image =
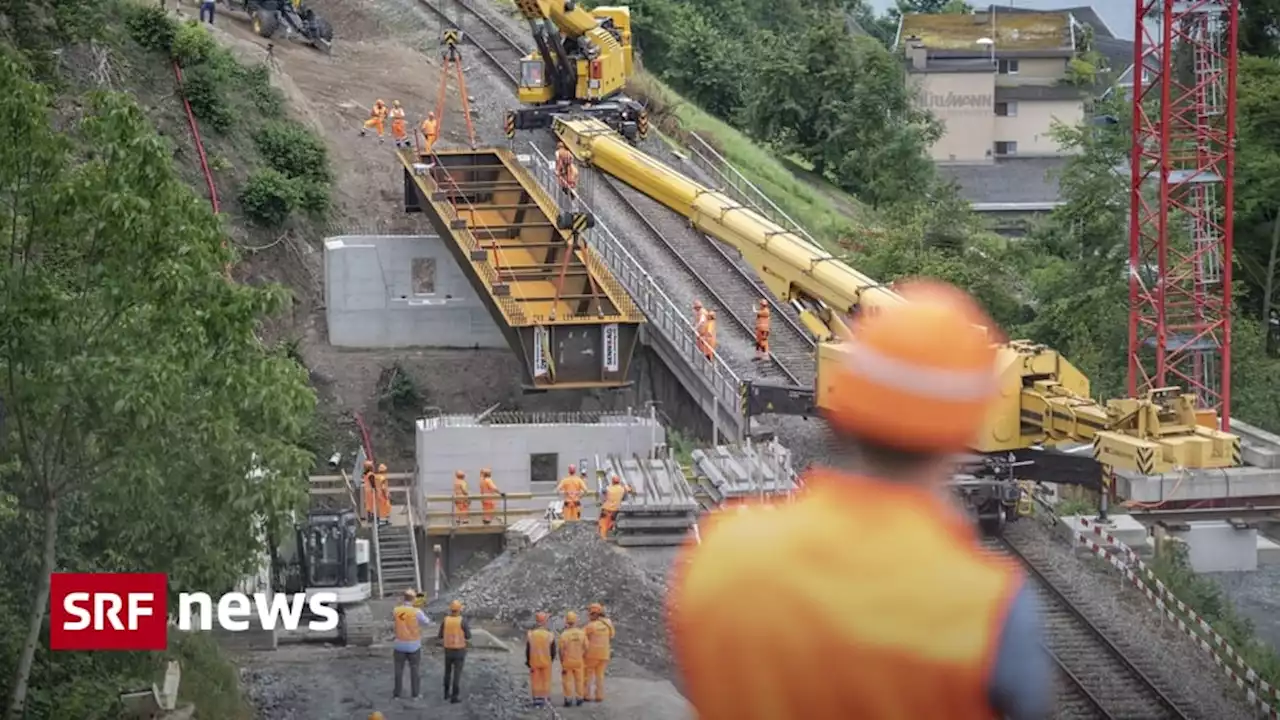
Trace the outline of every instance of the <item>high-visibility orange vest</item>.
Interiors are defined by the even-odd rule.
[[[578,475],[569,475],[562,479],[557,487],[557,491],[563,493],[567,501],[572,502],[580,501],[586,490],[585,482]]]
[[[584,631],[577,627],[566,628],[560,635],[559,642],[560,661],[563,668],[583,668],[588,641]]]
[[[586,653],[586,660],[608,660],[611,656],[611,641],[615,634],[615,630],[611,622],[605,618],[590,621],[584,629],[588,642]]]
[[[416,607],[408,606],[397,606],[393,611],[395,638],[398,641],[410,642],[421,641],[421,629],[417,615],[419,611]]]
[[[622,484],[610,484],[605,491],[605,501],[602,507],[606,510],[615,511],[619,510],[622,502],[626,494],[628,487]]]
[[[701,720],[770,720],[781,717],[827,718],[855,716],[869,720],[924,718],[993,720],[987,685],[1007,612],[1022,583],[1018,569],[1006,560],[983,553],[967,520],[931,489],[820,471],[807,478],[805,493],[791,503],[716,514],[701,533],[701,545],[691,546],[675,577],[670,597],[670,634],[686,693]],[[778,608],[804,615],[760,623],[760,607]],[[875,540],[894,537],[892,553]],[[839,528],[845,541],[832,545],[831,534]]]
[[[555,638],[551,632],[544,628],[537,628],[528,632],[529,654],[529,668],[538,669],[550,668],[552,664],[551,648]]]
[[[464,649],[468,646],[462,622],[462,617],[459,615],[450,615],[445,617],[442,624],[443,636],[443,647],[446,649]]]

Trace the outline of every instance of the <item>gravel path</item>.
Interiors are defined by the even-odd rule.
[[[1198,649],[1188,636],[1162,617],[1148,600],[1121,578],[1117,571],[1099,559],[1081,556],[1038,521],[1023,521],[1010,526],[1006,532],[1020,545],[1034,548],[1035,554],[1048,558],[1046,565],[1055,582],[1060,581],[1069,587],[1087,588],[1079,605],[1084,614],[1110,637],[1140,669],[1156,680],[1171,698],[1192,717],[1207,720],[1223,720],[1255,717],[1255,713],[1215,665],[1209,655]]]

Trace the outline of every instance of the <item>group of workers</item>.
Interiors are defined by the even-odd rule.
[[[482,522],[486,525],[492,524],[495,519],[499,500],[506,496],[498,487],[492,476],[492,470],[486,467],[480,470],[479,492],[482,511]],[[454,508],[454,523],[461,525],[470,524],[472,501],[465,471],[457,470],[455,474],[452,492]]]
[[[390,131],[397,148],[410,148],[414,141],[409,135],[406,118],[406,113],[400,101],[395,99],[389,108],[384,100],[379,97],[370,110],[370,114],[360,130],[360,135],[365,137],[372,128],[380,140],[384,138],[388,119],[390,122]],[[440,126],[435,112],[429,112],[419,127],[424,141],[424,152],[428,154],[432,152],[434,145],[439,137]]]
[[[588,491],[588,486],[579,473],[576,465],[572,464],[568,466],[568,474],[557,483],[556,491],[562,499],[562,516],[565,521],[572,522],[580,521],[582,514],[582,502]],[[598,526],[601,539],[607,539],[616,524],[616,517],[626,497],[634,493],[634,489],[622,481],[619,476],[613,475],[608,485],[603,489]]]
[[[700,300],[695,299],[693,305],[693,321],[697,348],[710,362],[714,357],[718,346],[717,339],[717,317],[716,312],[705,307]],[[769,345],[771,312],[768,299],[760,298],[755,311],[755,361],[766,360],[770,357]]]
[[[380,525],[387,525],[390,521],[391,505],[388,482],[386,475],[388,467],[384,464],[378,464],[375,471],[374,461],[366,460],[363,466],[363,511],[367,519],[373,522],[375,518]]]
[[[422,640],[424,627],[432,623],[422,609],[426,598],[422,593],[409,589],[404,592],[402,602],[393,610],[394,632],[394,679],[393,698],[403,697],[403,675],[406,665],[410,673],[410,691],[414,699],[420,698]],[[472,636],[469,621],[462,615],[462,603],[456,600],[450,602],[448,615],[443,618],[436,635],[444,650],[443,697],[455,704],[460,702],[460,683],[468,646]]]
[[[551,681],[554,662],[559,660],[561,671],[561,684],[564,707],[580,706],[585,702],[603,702],[606,670],[611,657],[611,645],[617,631],[600,603],[593,603],[588,608],[588,623],[583,627],[578,626],[578,612],[568,611],[564,618],[565,629],[558,636],[548,627],[549,615],[543,611],[535,614],[536,627],[528,632],[525,651],[533,704],[537,707],[545,707],[551,704]]]

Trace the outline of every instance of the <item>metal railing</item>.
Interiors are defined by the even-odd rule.
[[[695,133],[691,132],[692,142],[690,146],[692,162],[715,178],[724,183],[724,190],[728,191],[739,201],[749,205],[758,212],[781,227],[801,236],[818,247],[823,247],[810,233],[771,200],[767,195],[748,179],[708,143]]]
[[[427,530],[442,528],[456,529],[474,527],[481,529],[504,530],[517,520],[533,517],[543,517],[546,513],[546,507],[510,507],[511,502],[528,502],[557,499],[559,495],[555,493],[529,493],[481,494],[467,496],[468,510],[460,510],[457,505],[458,501],[451,495],[424,495],[422,517]],[[486,499],[498,501],[499,506],[487,512],[481,504]],[[447,504],[448,510],[431,510],[432,504]],[[483,523],[486,515],[490,516],[491,523]]]
[[[688,312],[681,310],[660,287],[654,279],[627,250],[624,245],[580,195],[577,201],[595,216],[595,227],[587,231],[587,241],[625,288],[630,296],[644,313],[651,328],[661,333],[680,356],[709,389],[717,403],[740,413],[742,379],[717,355],[710,362],[696,344],[696,334]],[[529,144],[534,159],[530,173],[545,190],[552,193],[558,186],[551,163],[536,146]]]
[[[415,493],[411,482],[410,487],[400,488],[404,493],[406,507],[407,525],[409,532],[409,541],[414,572],[415,583],[414,587],[420,590],[423,586],[420,560],[417,545],[417,538],[415,530],[414,513],[415,513],[414,502]]]

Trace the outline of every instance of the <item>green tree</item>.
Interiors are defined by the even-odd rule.
[[[5,717],[89,717],[106,715],[101,698],[118,687],[98,687],[91,704],[69,708],[100,676],[138,666],[138,658],[48,652],[42,641],[51,570],[140,570],[169,572],[173,590],[228,588],[256,563],[261,531],[278,528],[305,497],[304,475],[313,458],[298,446],[315,409],[302,367],[260,344],[254,333],[261,319],[285,301],[282,291],[236,285],[222,273],[231,259],[219,221],[176,175],[169,146],[156,135],[145,114],[126,95],[91,95],[77,124],[56,131],[48,114],[51,98],[10,55],[0,58],[0,199],[6,247],[0,258],[0,382],[4,411],[0,434],[0,504],[0,538],[9,540],[0,605],[8,617],[0,622],[0,666],[12,679]]]
[[[1280,290],[1276,283],[1280,278],[1280,132],[1280,59],[1246,57],[1241,60],[1239,71],[1237,114],[1238,119],[1236,169],[1235,258],[1258,318],[1263,325],[1270,318]]]

